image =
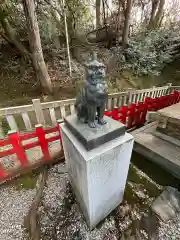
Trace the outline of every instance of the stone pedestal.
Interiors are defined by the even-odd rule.
[[[124,132],[124,126],[117,122],[109,118],[106,118],[107,124],[99,127],[99,130],[91,129],[89,127],[81,133],[86,140],[88,140],[82,143],[79,137],[77,137],[77,130],[80,134],[79,127],[83,129],[86,125],[79,123],[76,125],[81,124],[77,128],[72,130],[72,126],[76,128],[75,117],[71,116],[65,123],[61,124],[62,136],[64,150],[66,162],[70,179],[72,185],[77,199],[89,226],[90,229],[94,228],[96,225],[121,203],[123,196],[129,167],[133,144],[133,137],[129,134]],[[114,132],[114,140],[112,137],[111,132]],[[97,139],[97,147],[94,146]],[[92,143],[88,145],[89,140]],[[97,134],[93,134],[94,130]],[[119,132],[119,136],[117,136],[117,132]],[[91,150],[86,150],[90,147]],[[112,139],[108,141],[107,139]]]

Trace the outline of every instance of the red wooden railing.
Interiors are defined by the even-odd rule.
[[[144,124],[146,120],[146,117],[147,111],[156,111],[160,109],[164,108],[176,103],[180,102],[180,92],[176,91],[174,91],[174,92],[168,95],[159,97],[160,98],[151,98],[147,97],[144,102],[138,102],[137,104],[133,104],[133,103],[128,106],[124,106],[120,109],[116,108],[111,111],[105,112],[105,115],[111,117],[115,120],[119,121],[126,125],[126,128],[129,129],[135,127],[139,127],[139,126]]]
[[[57,123],[56,127],[45,129],[40,125],[36,125],[36,129],[34,132],[30,133],[21,134],[17,131],[13,131],[9,132],[7,139],[1,140],[0,139],[0,157],[2,161],[0,161],[0,181],[4,180],[8,178],[12,175],[9,171],[4,169],[3,164],[3,158],[13,154],[16,154],[17,159],[15,160],[19,161],[21,168],[26,169],[30,167],[30,163],[29,162],[26,154],[26,150],[31,149],[38,146],[40,147],[43,154],[43,158],[41,159],[41,163],[50,161],[51,157],[48,145],[48,143],[53,142],[59,140],[60,148],[62,150],[62,142],[60,130],[59,123]],[[127,129],[131,129],[133,127],[137,127],[142,125],[145,123],[147,111],[156,111],[162,108],[164,108],[173,104],[180,102],[180,92],[176,91],[168,95],[159,97],[154,99],[147,97],[144,102],[139,102],[136,104],[131,104],[128,106],[124,106],[120,109],[116,108],[111,111],[105,112],[105,115],[110,117],[125,124]],[[38,140],[28,143],[24,143],[25,140],[34,140],[35,137]],[[10,145],[12,147],[7,150],[1,150],[5,147]],[[51,133],[57,134],[47,138],[47,134]]]
[[[49,150],[48,143],[58,140],[60,141],[60,148],[62,148],[62,144],[60,130],[59,123],[57,123],[57,126],[52,128],[44,129],[43,129],[42,125],[36,125],[35,128],[36,128],[35,132],[31,133],[26,133],[22,135],[21,135],[16,131],[10,131],[8,134],[8,138],[3,140],[0,140],[0,149],[6,146],[11,146],[11,148],[7,150],[0,151],[0,158],[3,158],[13,154],[16,154],[17,159],[20,163],[21,168],[28,168],[30,165],[26,154],[26,150],[31,149],[38,146],[40,147],[43,154],[43,158],[41,160],[42,162],[46,162],[51,160],[50,152]],[[5,180],[9,175],[10,177],[12,172],[9,172],[3,168],[3,165],[1,161],[0,163],[0,180]],[[55,135],[48,138],[47,139],[47,134],[51,133]],[[27,140],[33,140],[33,142],[27,143],[23,142]],[[37,138],[36,142],[34,139]]]

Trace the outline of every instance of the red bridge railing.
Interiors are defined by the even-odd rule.
[[[10,131],[8,134],[8,138],[3,140],[0,140],[0,149],[4,149],[2,148],[7,147],[10,149],[6,150],[0,151],[0,159],[1,157],[0,166],[0,181],[6,179],[11,176],[13,172],[8,170],[4,168],[3,163],[3,159],[4,159],[10,155],[15,154],[16,156],[16,161],[18,161],[20,165],[20,168],[26,168],[30,167],[31,163],[28,160],[27,153],[26,155],[26,150],[32,149],[38,146],[41,150],[43,157],[41,158],[41,162],[46,162],[51,160],[51,157],[49,148],[48,143],[53,142],[58,140],[59,142],[59,149],[62,149],[62,144],[60,131],[59,124],[56,125],[58,126],[51,128],[45,129],[40,125],[36,125],[35,128],[35,132],[31,133],[26,133],[22,135],[20,135],[20,133],[16,131]],[[54,136],[47,137],[48,134],[52,134]],[[28,140],[28,143],[24,143],[24,142]]]
[[[111,111],[109,111],[105,112],[105,115],[111,117],[115,120],[119,121],[126,125],[126,128],[129,129],[135,127],[139,127],[139,126],[144,124],[146,120],[146,117],[147,111],[156,111],[160,109],[164,108],[176,103],[180,102],[180,92],[176,91],[174,91],[174,92],[168,95],[159,97],[160,98],[151,98],[147,97],[144,102],[138,102],[137,104],[133,104],[133,103],[128,106],[123,106],[121,109],[115,108]]]
[[[0,140],[0,181],[10,178],[12,176],[12,172],[5,168],[3,162],[5,159],[7,157],[14,154],[16,155],[16,160],[19,164],[21,169],[25,169],[30,168],[31,164],[27,156],[26,150],[32,149],[38,146],[41,150],[43,157],[41,158],[41,162],[46,163],[52,159],[49,148],[49,143],[59,140],[59,149],[62,149],[62,143],[60,130],[59,123],[57,123],[56,127],[45,129],[40,125],[36,125],[35,131],[31,133],[20,134],[19,132],[15,131],[10,131],[7,139]],[[116,120],[121,122],[126,125],[127,129],[129,129],[143,125],[145,123],[147,111],[156,111],[176,103],[180,102],[180,92],[176,91],[168,95],[157,98],[151,98],[147,97],[144,102],[139,102],[136,104],[131,104],[128,106],[123,106],[121,109],[115,108],[111,111],[105,112],[105,115],[111,117]],[[54,136],[47,137],[49,133]],[[28,140],[28,144],[24,142]]]

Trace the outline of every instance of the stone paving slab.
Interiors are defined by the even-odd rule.
[[[132,132],[131,133],[134,137],[135,141],[134,148],[135,151],[141,154],[150,160],[156,163],[166,170],[167,171],[174,175],[175,177],[180,178],[180,147],[158,136],[156,136],[156,130],[158,123],[154,122],[147,125],[146,126]]]
[[[174,138],[180,140],[180,103],[178,103],[173,105],[158,111],[159,118],[159,122],[157,127],[157,131],[161,133],[166,134],[166,135]]]

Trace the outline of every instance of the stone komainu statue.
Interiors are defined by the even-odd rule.
[[[94,128],[96,127],[96,119],[98,124],[103,125],[107,122],[103,119],[105,107],[108,95],[107,88],[107,84],[105,80],[105,64],[101,63],[96,60],[96,56],[94,56],[92,61],[91,61],[87,64],[86,65],[86,78],[84,87],[81,92],[78,96],[76,100],[75,107],[77,111],[77,115],[79,119],[83,118],[84,122],[84,123],[88,123],[89,127]]]

